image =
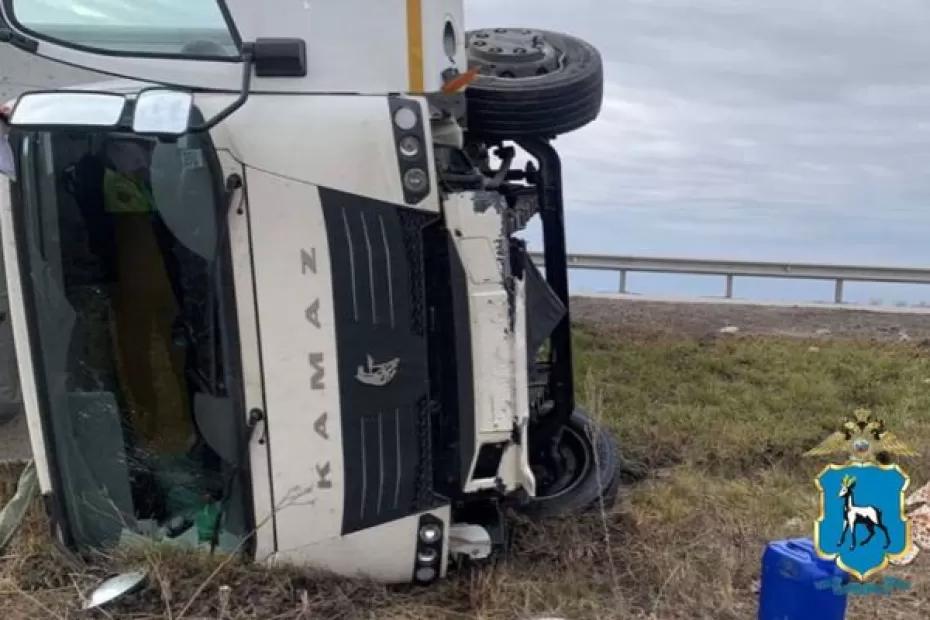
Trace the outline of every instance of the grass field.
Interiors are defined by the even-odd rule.
[[[541,524],[521,523],[512,552],[493,565],[462,569],[434,588],[397,588],[230,563],[219,568],[218,560],[153,549],[136,558],[109,560],[88,569],[68,564],[42,540],[39,514],[0,565],[0,609],[4,618],[76,617],[79,593],[117,564],[147,563],[153,576],[147,589],[109,611],[117,618],[220,618],[218,588],[231,587],[227,618],[447,618],[514,619],[553,615],[567,618],[750,619],[756,614],[754,587],[765,540],[810,534],[818,500],[812,480],[822,463],[801,458],[801,454],[828,434],[856,407],[868,406],[885,418],[891,428],[923,453],[905,463],[916,488],[930,477],[930,351],[917,344],[743,336],[681,337],[579,324],[576,334],[577,372],[581,397],[618,436],[627,456],[647,464],[650,476],[629,486],[619,502],[599,514]],[[891,573],[912,582],[911,591],[889,597],[859,597],[850,604],[849,620],[926,618],[930,591],[930,552],[912,565]]]

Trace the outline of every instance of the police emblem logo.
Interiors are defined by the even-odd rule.
[[[862,581],[886,568],[890,562],[906,557],[911,553],[913,543],[910,521],[905,510],[905,493],[911,481],[899,465],[890,462],[894,456],[916,456],[916,452],[887,430],[884,421],[876,418],[867,410],[860,409],[836,432],[804,455],[811,456],[846,455],[845,464],[828,464],[816,478],[815,482],[820,493],[820,517],[815,521],[814,536],[815,549],[821,557],[834,560],[841,569]]]

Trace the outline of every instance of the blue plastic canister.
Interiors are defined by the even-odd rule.
[[[835,562],[818,558],[812,540],[806,538],[776,541],[768,544],[763,555],[759,611],[758,620],[844,620],[847,600],[845,593],[835,593],[832,584],[838,580],[846,584],[846,574],[836,566]]]

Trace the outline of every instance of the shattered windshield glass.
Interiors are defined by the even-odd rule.
[[[105,546],[141,537],[234,549],[245,533],[248,519],[240,460],[243,428],[234,350],[234,320],[223,232],[224,210],[211,166],[212,153],[205,137],[189,135],[169,144],[122,133],[59,132],[22,135],[18,219],[21,236],[25,295],[33,329],[37,383],[64,512],[77,545]]]
[[[41,37],[106,52],[159,54],[183,56],[238,57],[238,50],[234,37],[217,0],[35,0],[9,0],[14,19],[24,28]]]

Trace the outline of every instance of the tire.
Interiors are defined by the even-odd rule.
[[[513,139],[532,136],[551,137],[578,129],[595,119],[599,114],[603,97],[603,67],[600,55],[592,45],[572,36],[547,31],[515,28],[498,28],[468,32],[469,67],[478,69],[479,74],[465,92],[468,130],[478,135]]]
[[[585,413],[576,409],[563,431],[562,449],[566,464],[566,472],[561,472],[554,483],[537,487],[537,495],[520,507],[520,511],[532,517],[542,518],[571,515],[591,509],[599,509],[602,501],[606,509],[613,505],[620,487],[622,464],[618,447],[612,435],[597,426]]]

